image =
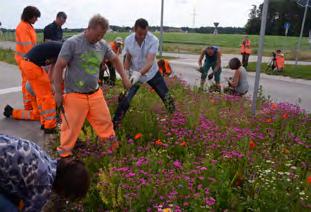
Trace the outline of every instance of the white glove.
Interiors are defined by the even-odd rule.
[[[130,78],[130,83],[131,81],[132,85],[136,84],[139,80],[141,76],[141,73],[138,71],[133,71],[133,72]]]

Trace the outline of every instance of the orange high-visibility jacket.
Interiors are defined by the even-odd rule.
[[[249,39],[245,39],[247,40],[243,40],[243,42],[242,42],[240,50],[241,54],[251,54],[251,43]]]
[[[21,21],[17,27],[16,30],[16,50],[15,59],[18,65],[22,59],[27,52],[36,44],[37,40],[37,38],[35,30],[31,24],[23,21]]]
[[[169,76],[172,72],[172,70],[168,60],[164,59],[162,59],[158,61],[159,71],[162,75],[166,75]],[[160,61],[163,61],[164,62],[164,66],[163,64],[162,66]]]
[[[122,53],[122,48],[117,46],[115,42],[111,42],[110,44],[111,48],[114,52],[114,53],[118,55]]]
[[[284,69],[285,59],[283,54],[277,54],[276,57],[276,65],[277,69]]]

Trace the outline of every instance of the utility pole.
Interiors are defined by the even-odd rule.
[[[260,75],[261,69],[262,59],[264,47],[264,40],[266,28],[267,17],[269,0],[264,0],[263,13],[262,12],[261,23],[260,36],[258,52],[257,58],[256,71],[255,83],[254,88],[252,106],[252,113],[255,117],[256,114],[257,100],[257,98],[259,87]]]
[[[164,0],[161,0],[161,16],[160,31],[160,57],[162,57],[163,51],[163,24],[164,8]]]

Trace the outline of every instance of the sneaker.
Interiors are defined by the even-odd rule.
[[[56,128],[45,128],[44,131],[45,134],[56,134],[57,132]]]
[[[8,118],[12,116],[13,110],[13,109],[10,105],[6,105],[4,109],[3,115]]]

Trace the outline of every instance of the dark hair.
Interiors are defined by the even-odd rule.
[[[56,17],[59,18],[67,19],[67,17],[66,13],[61,11],[62,12],[58,12]]]
[[[241,61],[237,58],[232,58],[229,63],[229,68],[233,70],[237,70],[238,69],[242,66]]]
[[[71,158],[63,158],[57,161],[57,165],[56,176],[53,185],[53,190],[60,195],[62,195],[67,198],[76,199],[81,198],[85,196],[89,188],[90,184],[90,178],[87,169],[82,161]]]
[[[275,51],[277,52],[275,53],[279,53],[283,52],[279,49]]]
[[[21,19],[26,22],[30,22],[30,21],[33,17],[37,17],[37,18],[41,16],[41,13],[40,12],[36,7],[32,6],[28,6],[26,7],[25,7],[21,16]]]
[[[137,19],[135,23],[134,28],[137,29],[138,27],[145,30],[149,25],[148,24],[147,20],[146,20],[142,18],[138,19]]]

